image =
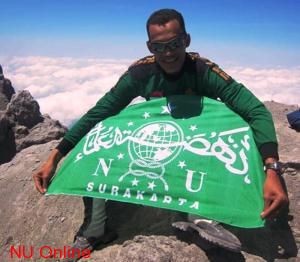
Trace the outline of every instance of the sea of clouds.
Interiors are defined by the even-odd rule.
[[[52,118],[60,120],[64,124],[68,126],[76,119],[77,119],[96,103],[98,99],[104,95],[115,83],[133,61],[131,60],[97,59],[61,58],[41,57],[16,57],[3,59],[2,64],[4,71],[4,75],[11,80],[16,91],[25,89],[29,91],[38,102],[42,113],[49,114]],[[273,68],[234,67],[222,68],[238,81],[243,83],[259,98],[263,101],[274,101],[286,104],[296,104],[300,105],[300,66],[289,68]]]

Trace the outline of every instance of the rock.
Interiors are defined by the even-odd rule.
[[[267,108],[271,111],[273,118],[275,122],[275,127],[279,144],[280,158],[282,162],[296,162],[300,159],[298,157],[300,154],[300,147],[298,146],[300,142],[300,134],[294,130],[290,128],[286,116],[287,113],[294,111],[298,108],[296,105],[285,105],[274,101],[272,102],[266,102],[265,104]]]
[[[15,92],[14,88],[13,88],[11,83],[9,79],[4,78],[3,71],[1,65],[0,66],[0,111],[6,110],[6,108],[12,96]]]
[[[2,68],[0,65],[0,111],[0,136],[0,164],[8,162],[14,157],[16,153],[27,147],[38,144],[47,143],[47,142],[61,138],[68,129],[62,125],[57,121],[52,119],[47,115],[42,115],[40,112],[38,103],[33,98],[29,92],[25,90],[15,93],[15,92],[9,80],[4,78]]]
[[[16,153],[16,149],[15,136],[12,128],[8,119],[4,113],[0,111],[0,164],[8,162],[14,157]]]
[[[6,116],[3,112],[0,112],[0,143],[5,141],[10,125],[9,126],[9,121]]]
[[[29,130],[26,126],[18,125],[19,126],[15,126],[14,131],[17,139],[23,138],[27,136],[29,134]]]
[[[130,240],[126,241],[121,245],[116,245],[109,247],[105,249],[101,252],[96,252],[89,261],[97,261],[110,262],[114,261],[131,262],[141,262],[139,261],[156,262],[160,261],[163,262],[187,262],[210,261],[204,251],[203,251],[193,244],[189,244],[178,240],[173,235],[172,237],[152,235],[153,236],[143,236],[139,235]]]
[[[50,116],[45,115],[42,120],[42,121],[37,124],[32,128],[28,131],[30,132],[25,136],[22,135],[16,136],[16,148],[17,152],[32,145],[47,143],[47,142],[61,138],[65,133],[66,132],[66,128],[59,123],[59,121],[54,120],[49,117]]]
[[[58,144],[59,140],[54,140],[44,144],[34,145],[19,152],[10,163],[0,165],[0,208],[1,212],[0,221],[0,237],[0,247],[1,261],[20,261],[20,259],[10,259],[9,252],[10,244],[5,244],[8,240],[3,236],[10,236],[10,239],[14,239],[14,245],[24,245],[27,247],[34,246],[38,256],[38,248],[54,242],[51,246],[62,247],[72,242],[73,236],[76,230],[71,228],[74,224],[74,228],[81,223],[82,217],[82,206],[80,198],[64,196],[56,196],[46,197],[39,194],[34,188],[32,180],[32,168],[38,168],[41,163],[35,161],[38,159],[43,163],[46,159],[50,151]],[[62,217],[66,217],[70,223],[58,223]],[[32,261],[39,261],[37,258]],[[6,250],[4,255],[2,253]]]
[[[6,112],[7,116],[11,118],[13,122],[17,125],[21,125],[26,127],[30,129],[31,128],[43,120],[43,118],[40,112],[38,103],[33,98],[29,92],[30,91],[22,90],[13,96],[9,104],[8,105]]]

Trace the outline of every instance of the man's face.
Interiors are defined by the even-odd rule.
[[[181,69],[184,63],[185,59],[185,51],[187,46],[188,48],[190,41],[189,35],[183,34],[182,30],[178,21],[176,20],[172,20],[163,25],[155,24],[149,26],[149,40],[147,43],[150,52],[154,54],[157,62],[164,71],[168,74],[174,74],[178,73]]]

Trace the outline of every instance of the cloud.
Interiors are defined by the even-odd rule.
[[[272,101],[280,102],[286,104],[296,104],[300,105],[300,67],[268,69],[243,68],[241,67],[234,67],[232,68],[228,68],[227,72],[238,81],[242,83],[256,95],[260,100],[265,101]]]
[[[47,57],[17,57],[8,61],[4,66],[5,76],[11,80],[16,90],[28,90],[38,102],[42,113],[49,114],[52,118],[57,119],[68,126],[74,119],[77,119],[96,103],[98,99],[104,95],[116,82],[120,76],[124,73],[132,61],[124,60],[96,59],[53,58]]]
[[[133,61],[129,60],[101,59],[85,59],[62,57],[64,58],[40,57],[16,57],[11,59],[5,59],[3,64],[5,76],[11,80],[16,90],[29,90],[33,96],[38,101],[42,114],[49,114],[52,118],[57,119],[68,126],[74,119],[77,119],[96,103],[98,99],[104,95],[117,81],[120,76],[126,71],[128,67]],[[300,67],[267,69],[244,67],[230,67],[225,69],[227,73],[250,89],[253,93],[263,101],[273,100],[279,102],[287,104],[300,104]]]

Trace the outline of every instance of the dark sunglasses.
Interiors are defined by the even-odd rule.
[[[186,36],[185,34],[182,34],[169,41],[165,42],[152,42],[148,41],[148,44],[152,52],[157,53],[164,53],[167,48],[172,51],[178,48],[182,48],[184,45],[184,40]]]

